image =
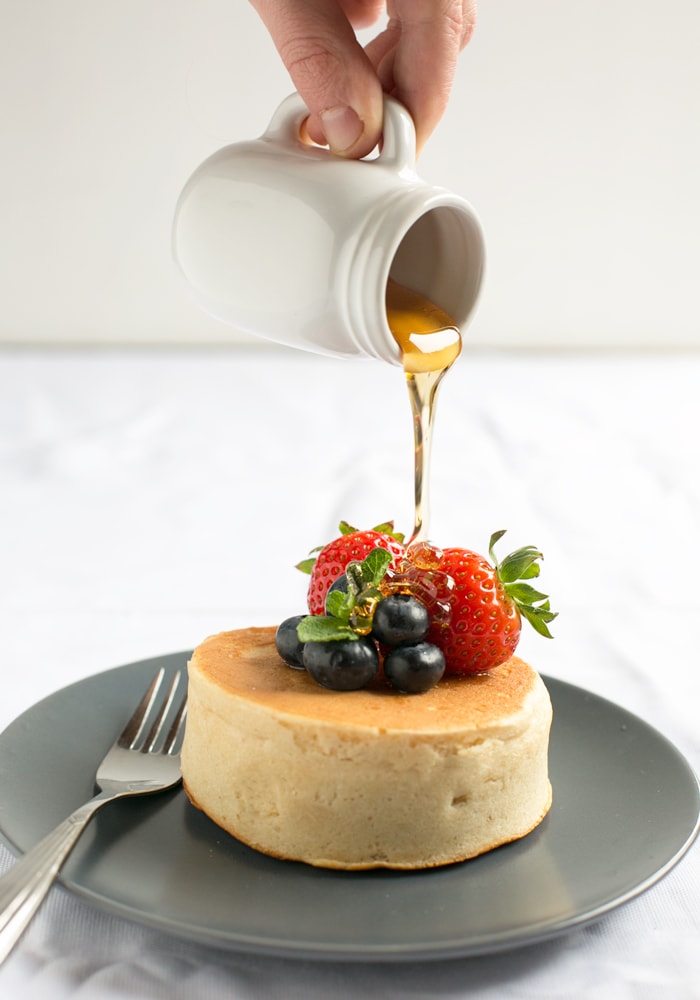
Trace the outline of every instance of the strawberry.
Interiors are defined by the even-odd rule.
[[[342,521],[339,526],[340,536],[323,546],[312,550],[312,557],[298,564],[297,568],[311,575],[307,596],[308,609],[312,615],[324,615],[326,597],[331,586],[344,572],[349,562],[356,561],[360,562],[374,549],[380,547],[386,549],[393,555],[392,566],[404,557],[405,550],[403,544],[403,535],[395,532],[393,522],[386,522],[369,530],[361,531]]]
[[[443,549],[438,568],[452,579],[454,587],[450,596],[450,615],[447,623],[433,623],[426,639],[441,648],[446,660],[446,675],[465,675],[485,672],[503,663],[512,656],[520,638],[522,616],[541,634],[551,638],[548,625],[556,616],[550,609],[548,598],[525,581],[539,576],[541,553],[532,546],[521,548],[499,562],[493,554],[494,545],[505,532],[500,530],[491,536],[489,548],[490,562],[478,553],[460,548]]]

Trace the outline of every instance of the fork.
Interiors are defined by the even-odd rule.
[[[174,787],[181,779],[179,751],[187,708],[186,691],[177,698],[181,679],[180,670],[175,674],[168,689],[161,695],[165,671],[161,667],[123,730],[105,756],[96,773],[96,784],[100,791],[61,823],[0,878],[0,965],[5,960],[26,929],[50,889],[66,859],[94,814],[108,802],[128,796],[157,792]]]

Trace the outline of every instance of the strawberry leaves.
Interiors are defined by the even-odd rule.
[[[402,545],[406,536],[403,533],[396,531],[393,520],[382,523],[368,530],[370,531],[387,536]],[[322,545],[314,548],[310,550],[309,557],[296,564],[297,569],[307,574],[311,574],[316,564],[317,556],[326,546]],[[350,535],[357,534],[359,530],[343,519],[338,526],[339,537],[344,537]]]
[[[295,568],[302,572],[310,575],[316,562],[316,556],[312,554],[320,552],[323,546],[320,546],[312,550],[309,557],[296,564]]]
[[[540,573],[539,560],[543,558],[542,553],[535,546],[524,546],[499,561],[494,553],[494,545],[506,532],[502,530],[492,533],[489,545],[489,555],[508,596],[516,606],[521,614],[540,635],[551,638],[551,633],[548,627],[549,623],[557,617],[557,613],[551,610],[548,595],[539,591],[526,581],[538,577]]]

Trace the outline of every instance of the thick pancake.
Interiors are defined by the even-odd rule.
[[[330,692],[318,686],[305,672],[291,669],[280,660],[274,645],[275,628],[249,628],[210,637],[195,650],[190,665],[190,702],[183,758],[184,785],[192,801],[224,829],[265,853],[327,867],[426,867],[465,859],[526,834],[543,819],[552,801],[546,763],[551,709],[547,690],[536,672],[516,656],[489,674],[463,679],[447,679],[423,695],[399,695],[382,681],[356,692]]]

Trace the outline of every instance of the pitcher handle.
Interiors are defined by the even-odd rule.
[[[377,164],[391,169],[397,172],[415,170],[416,154],[415,126],[408,110],[396,99],[388,95],[384,95],[383,141],[381,150],[376,158],[365,160],[369,164]],[[324,147],[312,146],[301,139],[301,129],[304,121],[309,115],[309,109],[299,94],[295,92],[287,97],[275,111],[262,138],[300,151],[306,150],[316,155],[324,151]]]

